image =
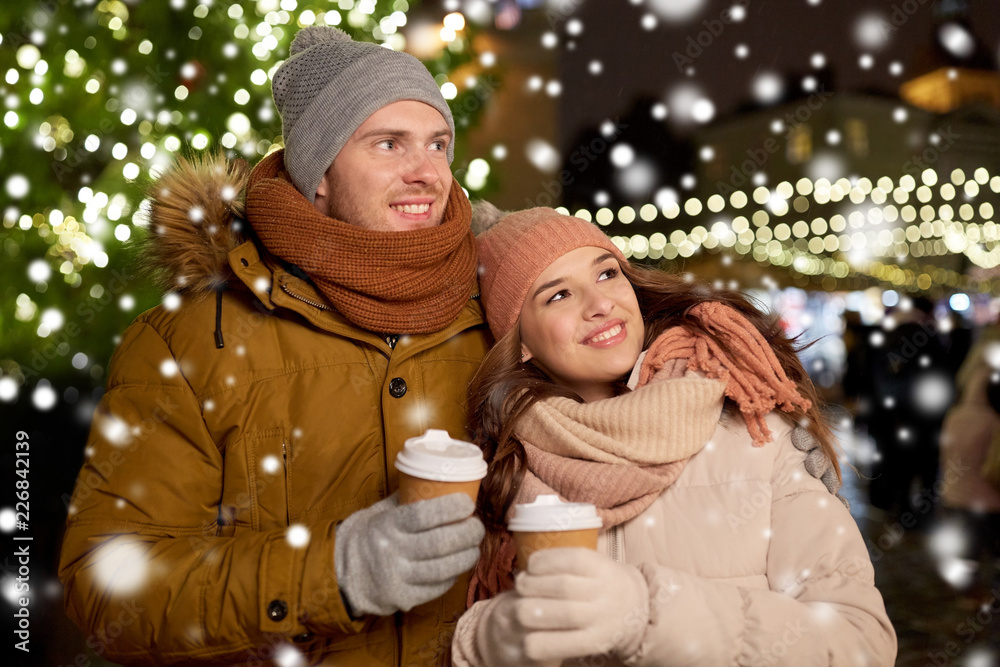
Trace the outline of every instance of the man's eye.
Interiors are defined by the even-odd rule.
[[[396,146],[396,141],[392,139],[386,139],[378,142],[377,147],[384,148],[390,150],[394,149]]]
[[[431,146],[432,150],[441,151],[446,150],[447,146],[444,141],[432,142]]]

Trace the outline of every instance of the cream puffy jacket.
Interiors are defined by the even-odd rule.
[[[802,667],[814,665],[893,666],[897,639],[874,581],[873,566],[859,530],[846,508],[804,469],[804,454],[791,444],[791,426],[773,414],[766,418],[775,440],[760,448],[752,447],[749,434],[739,417],[722,419],[706,447],[693,457],[677,480],[647,510],[624,524],[601,532],[598,549],[618,561],[638,566],[649,586],[650,614],[638,652],[626,664],[728,666],[783,665]],[[492,600],[475,603],[460,620],[452,645],[455,665],[490,665],[491,648],[477,639],[490,620]],[[625,664],[612,656],[603,656],[601,665]],[[594,658],[568,661],[563,665],[591,664]]]
[[[984,477],[981,471],[1000,429],[1000,417],[987,401],[986,393],[991,374],[995,372],[986,359],[988,346],[998,344],[1000,329],[987,329],[982,339],[971,349],[956,378],[961,394],[960,401],[949,409],[942,427],[940,455],[942,491],[942,503],[947,507],[977,512],[1000,513],[1000,488]]]

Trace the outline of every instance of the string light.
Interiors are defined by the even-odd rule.
[[[852,186],[851,181],[801,178],[793,185],[782,181],[773,192],[762,186],[750,192],[734,191],[728,196],[732,218],[724,214],[726,198],[713,194],[704,201],[695,197],[684,200],[683,210],[694,226],[690,230],[674,229],[667,237],[660,231],[611,237],[626,257],[651,260],[688,258],[703,250],[749,256],[759,263],[788,268],[803,276],[818,278],[824,287],[836,286],[846,280],[870,279],[909,291],[923,291],[935,286],[1000,295],[1000,281],[981,280],[920,261],[962,254],[976,267],[989,270],[1000,266],[1000,225],[994,221],[995,206],[989,201],[974,201],[989,191],[1000,193],[1000,177],[991,175],[986,168],[977,168],[970,179],[960,168],[946,175],[938,188],[939,176],[932,168],[921,173],[919,183],[910,174],[899,178],[897,186],[888,175],[874,180],[859,178]],[[856,211],[782,221],[792,210],[774,204],[792,199],[797,215],[830,201],[835,190],[837,200],[847,199]],[[573,215],[605,227],[616,220],[629,226],[637,220],[633,207],[623,207],[616,214],[607,208],[576,211]],[[676,220],[681,212],[679,204],[669,203],[660,210],[650,203],[639,208],[642,223]],[[912,192],[923,205],[898,208],[896,204],[907,199]],[[944,203],[956,200],[955,186],[962,188],[961,204]],[[886,224],[902,220],[903,224],[889,229]],[[945,201],[933,204],[935,196]],[[709,229],[696,222],[707,221]]]

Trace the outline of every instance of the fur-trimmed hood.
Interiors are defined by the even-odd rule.
[[[232,274],[228,261],[228,252],[251,238],[251,229],[241,229],[245,188],[251,171],[244,160],[227,161],[224,155],[217,153],[189,158],[179,158],[175,165],[150,186],[147,194],[150,204],[150,225],[140,251],[142,266],[164,290],[190,294],[210,291],[231,278]]]

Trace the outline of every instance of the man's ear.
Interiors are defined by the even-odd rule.
[[[324,197],[324,198],[328,196],[328,189],[326,175],[325,173],[317,186],[317,188],[314,199],[317,197]]]

